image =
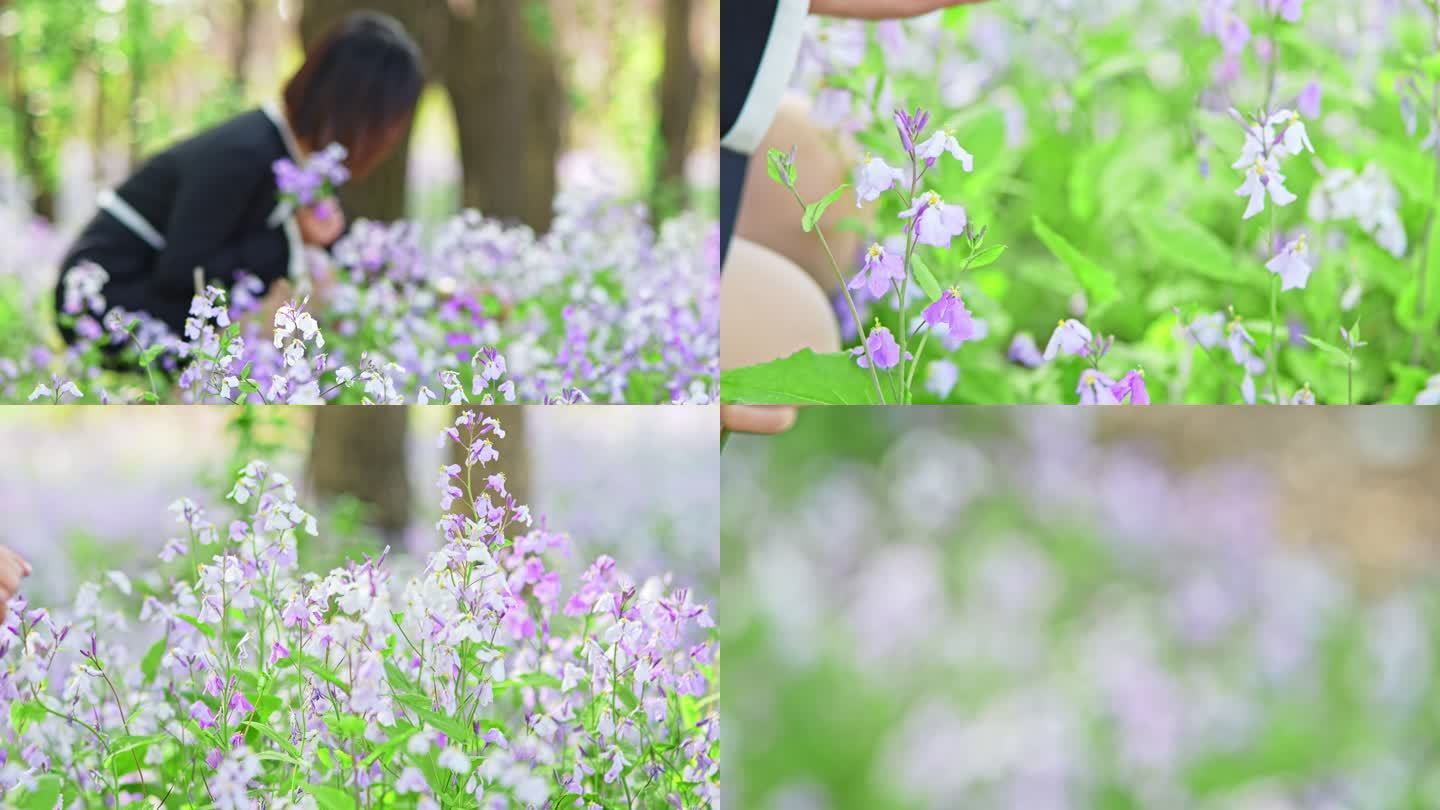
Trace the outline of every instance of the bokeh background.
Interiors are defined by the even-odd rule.
[[[0,409],[0,443],[7,461],[0,470],[0,541],[32,561],[35,572],[23,588],[33,605],[68,605],[79,584],[118,569],[136,577],[156,567],[156,552],[181,528],[167,506],[184,496],[205,507],[220,526],[228,508],[224,499],[241,465],[262,458],[298,483],[302,505],[319,516],[319,538],[302,537],[300,555],[306,570],[323,570],[364,552],[373,555],[389,544],[401,558],[396,565],[422,565],[424,554],[441,546],[435,525],[441,514],[436,483],[442,465],[457,461],[436,440],[461,411],[446,407],[369,409],[330,406],[344,412],[321,420],[318,409],[279,407],[239,409],[194,406],[112,410],[99,406],[56,409],[16,406]],[[496,444],[503,456],[486,469],[505,472],[511,488],[549,528],[571,535],[574,558],[555,562],[562,572],[579,572],[599,554],[610,554],[637,579],[672,573],[676,585],[691,585],[712,605],[718,594],[719,475],[714,410],[701,408],[637,407],[580,408],[500,406],[475,409],[500,420],[508,435]],[[344,442],[328,437],[335,418],[342,421]],[[388,427],[365,430],[389,419]]]
[[[971,808],[1264,808],[1420,808],[1440,805],[1440,771],[1432,755],[1440,741],[1440,692],[1433,679],[1440,642],[1437,556],[1440,416],[1421,409],[1140,409],[1125,413],[1053,408],[923,408],[807,410],[793,433],[769,441],[736,437],[723,453],[722,586],[731,689],[726,697],[727,807],[763,810]]]

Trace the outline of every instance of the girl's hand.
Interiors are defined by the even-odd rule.
[[[985,0],[811,0],[811,13],[815,15],[871,19],[892,19],[914,17],[953,6],[974,4]]]
[[[795,423],[798,411],[796,407],[784,406],[764,406],[722,405],[720,410],[722,427],[733,432],[761,434],[776,434],[788,431]]]
[[[344,231],[346,220],[338,205],[331,201],[327,200],[314,207],[300,209],[295,213],[302,239],[306,244],[318,247],[327,248],[338,240]]]
[[[0,547],[0,622],[3,622],[7,614],[7,602],[18,593],[22,579],[30,575],[32,571],[31,566],[16,553],[5,547]]]

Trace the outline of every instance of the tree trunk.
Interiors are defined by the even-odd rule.
[[[398,543],[411,520],[413,503],[408,466],[407,429],[408,407],[325,406],[316,408],[308,466],[307,482],[313,493],[324,500],[348,494],[370,505],[367,520],[392,544]]]
[[[132,2],[127,4],[127,38],[131,45],[127,55],[130,80],[129,128],[130,136],[129,158],[131,166],[139,165],[142,155],[144,137],[139,111],[147,77],[147,67],[144,48],[151,35],[150,9],[146,2]]]
[[[455,111],[463,171],[463,204],[489,216],[522,222],[543,233],[551,224],[557,184],[556,165],[563,140],[565,102],[564,87],[550,42],[543,40],[527,15],[527,7],[521,2],[473,2],[466,4],[452,3],[446,54],[440,69]]]
[[[253,46],[253,31],[257,10],[257,0],[238,0],[240,6],[237,24],[237,41],[232,64],[232,83],[235,97],[238,101],[243,99],[247,90],[247,70]]]
[[[663,212],[683,210],[686,203],[685,165],[692,147],[692,126],[700,90],[700,67],[693,51],[691,36],[694,6],[693,0],[664,0],[664,61],[658,93],[658,125],[653,148],[654,169],[652,197],[652,209],[658,218]]]
[[[21,36],[17,33],[11,40],[14,50],[9,59],[9,70],[11,105],[16,114],[18,163],[23,176],[28,178],[33,187],[32,211],[49,222],[54,219],[56,203],[54,183],[45,166],[42,154],[42,145],[38,129],[38,121],[31,109],[31,100],[23,75],[25,59]]]

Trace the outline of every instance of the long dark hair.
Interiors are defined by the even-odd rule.
[[[320,149],[332,143],[340,143],[349,151],[348,168],[360,178],[375,168],[396,145],[411,122],[425,82],[420,50],[398,21],[384,14],[360,12],[347,16],[313,44],[302,67],[284,89],[287,117],[296,136],[312,149]]]

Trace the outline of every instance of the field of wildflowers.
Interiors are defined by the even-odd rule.
[[[592,551],[593,545],[514,499],[503,476],[491,474],[504,425],[492,416],[468,410],[438,430],[440,446],[460,446],[465,462],[444,467],[437,485],[442,513],[424,549],[357,552],[334,570],[303,570],[298,559],[332,527],[303,505],[296,481],[263,458],[246,462],[207,507],[183,496],[169,505],[170,529],[153,565],[111,571],[62,600],[12,599],[0,647],[0,702],[8,722],[0,737],[0,791],[7,807],[486,807],[706,807],[719,803],[719,646],[715,615],[678,575],[630,576],[626,561]],[[712,443],[712,426],[695,424]],[[172,494],[200,497],[192,486]]]
[[[258,283],[244,279],[228,291],[213,286],[197,292],[182,335],[143,314],[108,308],[103,293],[105,269],[92,264],[67,269],[58,313],[48,290],[17,274],[0,278],[0,401],[64,404],[154,402],[262,404],[484,402],[708,402],[718,385],[718,238],[712,221],[697,212],[669,219],[656,231],[644,206],[589,194],[562,195],[554,227],[545,235],[466,212],[432,227],[413,222],[357,222],[331,253],[313,252],[307,257],[314,302],[301,295],[273,311],[263,311]],[[283,202],[323,207],[344,179],[344,169],[327,151],[303,168],[283,162],[275,167]],[[45,258],[43,234],[36,234],[28,250],[26,273]],[[73,345],[64,346],[54,328],[58,322],[80,337]]]
[[[806,353],[725,374],[724,398],[737,403],[1075,402],[1090,403],[1432,403],[1440,399],[1440,219],[1440,7],[1432,0],[1355,3],[1321,0],[1112,0],[1078,3],[1001,0],[912,20],[864,23],[813,18],[792,87],[812,100],[812,119],[854,141],[857,158],[852,182],[817,200],[796,196],[795,226],[824,239],[820,216],[835,206],[861,210],[832,227],[862,233],[862,254],[834,256],[836,312],[852,349],[829,356]],[[767,159],[771,180],[791,189],[808,156],[773,149]]]

